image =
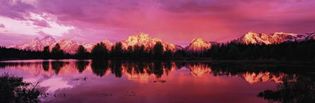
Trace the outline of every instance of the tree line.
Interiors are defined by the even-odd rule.
[[[215,44],[209,49],[202,51],[197,52],[195,51],[188,51],[184,49],[173,51],[169,50],[165,50],[161,42],[157,42],[152,49],[146,49],[144,45],[129,46],[125,49],[122,44],[119,42],[112,46],[110,50],[104,43],[98,43],[94,46],[90,52],[82,45],[79,46],[75,54],[70,54],[65,52],[61,49],[59,44],[56,44],[51,50],[49,46],[44,47],[43,51],[38,51],[22,50],[11,48],[0,47],[0,52],[1,56],[0,59],[115,59],[138,60],[183,60],[196,59],[219,60],[282,60],[308,60],[315,61],[315,40],[307,40],[309,41],[295,42],[288,42],[277,44],[266,45],[260,44],[244,44],[232,42],[228,43]]]

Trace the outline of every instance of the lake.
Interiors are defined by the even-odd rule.
[[[119,103],[211,103],[254,103],[281,102],[310,102],[314,101],[315,87],[314,66],[310,65],[262,63],[222,63],[204,62],[182,61],[150,61],[97,61],[87,60],[83,61],[71,60],[13,60],[11,61],[4,61],[0,62],[0,74],[7,74],[19,77],[23,77],[23,81],[35,84],[42,93],[39,98],[41,102],[46,103],[98,103],[102,102]]]

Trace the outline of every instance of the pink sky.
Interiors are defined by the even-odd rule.
[[[46,35],[51,35],[57,38],[65,38],[87,42],[97,42],[106,39],[113,41],[118,41],[126,39],[130,35],[142,32],[149,33],[152,37],[156,37],[169,42],[179,44],[186,44],[194,38],[201,37],[208,41],[215,41],[222,42],[231,40],[239,37],[245,33],[251,31],[268,33],[280,31],[285,32],[301,33],[314,32],[315,26],[315,14],[314,10],[315,0],[0,0],[0,45],[10,45],[15,43],[19,43],[27,41],[35,37]]]

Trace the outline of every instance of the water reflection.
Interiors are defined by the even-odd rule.
[[[108,69],[108,65],[109,67],[108,62],[109,61],[105,61],[99,60],[101,61],[92,61],[91,67],[94,74],[101,77],[102,76],[103,76]]]
[[[89,63],[88,61],[78,60],[80,61],[76,61],[76,68],[78,69],[79,73],[82,73],[87,67]]]
[[[0,62],[0,73],[8,72],[20,76],[25,77],[27,81],[34,83],[39,82],[39,85],[45,88],[44,91],[51,93],[69,88],[74,88],[88,82],[92,82],[94,77],[101,78],[110,78],[111,83],[112,82],[116,81],[109,77],[121,78],[139,83],[167,83],[171,85],[169,81],[174,80],[178,81],[178,85],[190,80],[192,86],[195,85],[216,85],[225,86],[232,83],[241,84],[246,87],[247,88],[251,85],[258,85],[264,83],[270,83],[278,86],[275,88],[270,88],[270,86],[265,86],[269,88],[259,88],[257,93],[259,97],[269,101],[284,102],[282,103],[291,102],[314,102],[315,86],[313,74],[305,74],[305,72],[300,73],[292,70],[290,67],[282,66],[267,65],[261,66],[262,65],[234,64],[206,63],[186,62],[176,62],[170,61],[166,62],[160,61],[147,62],[141,61],[121,61],[117,60],[113,61],[77,61],[73,60],[67,61],[62,61],[44,60],[46,61]],[[230,81],[230,79],[235,77],[241,79],[241,82],[239,79]],[[188,74],[183,73],[180,71],[184,71],[188,69]],[[214,83],[208,83],[208,80],[212,80]],[[196,79],[187,78],[187,75]],[[194,81],[196,80],[200,81],[196,84]],[[242,84],[242,82],[249,84],[247,85]],[[280,68],[289,68],[287,69],[278,69]]]
[[[281,80],[283,80],[283,83],[279,84],[277,89],[275,90],[266,90],[262,92],[259,93],[258,96],[270,101],[285,103],[314,103],[315,101],[315,79],[314,74],[310,73],[312,74],[297,75],[293,75],[287,76]]]
[[[113,74],[117,77],[122,77],[122,65],[121,61],[112,61],[110,65],[110,69],[112,73]]]
[[[93,74],[97,76],[102,77],[109,72],[116,77],[121,77],[124,75],[131,78],[137,78],[136,74],[137,75],[142,75],[145,77],[153,74],[156,78],[160,78],[164,75],[167,75],[169,72],[181,69],[184,67],[188,69],[191,75],[195,77],[200,77],[211,74],[217,76],[224,76],[222,75],[231,76],[237,76],[241,77],[246,81],[251,84],[262,82],[272,81],[276,83],[282,83],[285,76],[286,76],[285,72],[273,71],[267,71],[267,69],[240,69],[236,66],[219,66],[215,64],[207,63],[194,63],[172,62],[164,62],[160,61],[148,62],[141,62],[119,61],[109,61],[106,60],[102,61],[53,61],[31,62],[0,62],[0,68],[7,68],[23,70],[29,72],[34,75],[43,74],[40,72],[46,72],[51,73],[52,71],[57,75],[62,75],[67,73],[71,74],[76,73],[82,73],[85,71],[92,71]]]
[[[192,75],[196,77],[199,77],[210,73],[211,71],[211,70],[210,66],[206,64],[199,63],[197,64],[189,64],[188,67],[190,70]]]
[[[51,62],[52,68],[55,72],[57,75],[59,73],[60,69],[64,66],[66,66],[64,65],[68,62],[57,61],[53,61]]]
[[[284,73],[278,74],[272,74],[269,72],[252,73],[251,73],[247,72],[243,74],[242,75],[247,82],[251,84],[257,83],[261,82],[272,81],[276,83],[282,83],[283,78],[285,75]]]
[[[50,66],[48,61],[43,61],[42,65],[44,70],[47,71],[49,70],[49,66]]]

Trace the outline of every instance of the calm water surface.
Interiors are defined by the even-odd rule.
[[[190,62],[145,62],[111,61],[91,61],[61,60],[57,61],[51,60],[22,60],[18,61],[4,61],[0,63],[0,74],[6,73],[24,78],[24,81],[37,84],[42,93],[40,97],[41,102],[48,103],[97,103],[102,102],[121,103],[210,103],[266,103],[270,101],[283,102],[286,98],[293,99],[295,97],[285,96],[274,96],[272,93],[282,92],[283,89],[287,90],[289,88],[281,86],[283,85],[292,82],[296,83],[300,74],[283,71],[278,71],[277,68],[285,69],[280,67],[267,65],[266,64],[243,66],[236,65]],[[314,87],[314,79],[311,77],[311,83],[307,84]]]

